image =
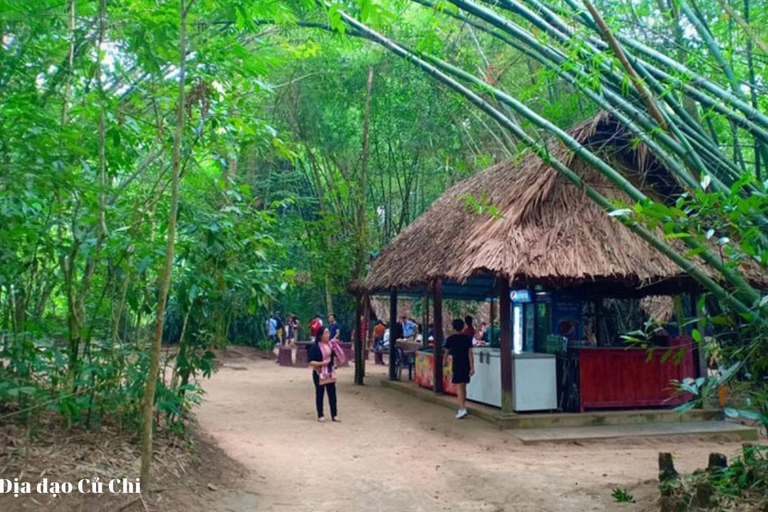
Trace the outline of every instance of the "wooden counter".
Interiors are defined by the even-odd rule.
[[[425,388],[433,389],[434,363],[434,357],[432,352],[422,351],[416,351],[415,356],[415,380],[418,385]],[[452,358],[449,356],[443,358],[443,392],[446,394],[457,395],[456,385],[451,382],[452,376]]]
[[[648,349],[636,348],[595,348],[587,347],[573,349],[578,352],[579,380],[579,396],[580,410],[602,408],[665,406],[676,406],[691,400],[688,394],[679,395],[671,382],[694,376],[691,338],[679,337],[671,340],[670,347],[655,348],[650,356]]]

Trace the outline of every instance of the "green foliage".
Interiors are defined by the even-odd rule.
[[[629,493],[626,489],[620,488],[614,488],[611,495],[616,502],[621,503],[634,503],[635,501],[633,495]]]
[[[741,456],[736,457],[726,468],[710,468],[705,471],[697,471],[666,484],[675,504],[676,510],[690,510],[694,508],[708,510],[744,510],[747,505],[763,503],[768,489],[768,447],[761,445],[743,445]]]

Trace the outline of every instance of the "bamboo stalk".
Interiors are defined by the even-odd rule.
[[[760,48],[762,52],[768,55],[768,45],[751,27],[748,22],[748,10],[745,8],[745,18],[743,18],[731,7],[729,3],[724,0],[717,0],[720,5],[737,24],[744,30],[748,37],[748,41],[752,42]]]
[[[584,182],[580,177],[549,153],[546,148],[532,138],[516,124],[479,96],[422,59],[404,49],[385,37],[360,23],[343,11],[337,11],[345,23],[373,40],[395,54],[410,61],[438,80],[461,94],[472,103],[497,121],[528,147],[540,158],[571,181],[574,185],[583,190],[593,200],[608,212],[616,211],[610,201]],[[634,222],[626,222],[627,227],[651,244],[719,298],[744,315],[750,312],[749,308],[738,298],[728,292],[689,260],[679,254],[645,228]],[[750,292],[760,295],[745,282],[745,289],[738,285],[740,294],[749,296]],[[636,194],[640,191],[633,191],[634,187],[629,187],[624,191],[631,196]],[[768,320],[763,320],[755,315],[754,320],[768,327]],[[589,151],[583,150],[576,153],[583,157]],[[612,174],[619,174],[611,168]],[[619,175],[620,182],[625,180]]]

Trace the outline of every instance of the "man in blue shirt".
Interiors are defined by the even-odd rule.
[[[273,346],[277,346],[277,321],[274,316],[275,315],[270,315],[270,316],[267,322],[267,329],[268,339],[272,342]]]
[[[416,327],[416,323],[409,319],[405,315],[401,318],[403,337],[406,338],[410,338],[414,336]]]
[[[329,320],[329,326],[328,326],[330,333],[330,339],[336,339],[339,333],[339,327],[334,314],[330,314],[328,318]]]

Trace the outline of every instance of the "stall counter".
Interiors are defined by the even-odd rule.
[[[417,385],[424,388],[433,389],[434,364],[434,354],[430,351],[423,350],[415,352],[415,378]],[[452,363],[451,356],[443,357],[443,390],[445,394],[457,395],[456,385],[451,382],[452,376]]]
[[[691,338],[680,337],[672,339],[671,347],[656,348],[649,357],[648,349],[641,348],[577,348],[579,372],[579,402],[582,413],[585,409],[631,407],[666,406],[677,406],[690,400],[690,396],[676,393],[671,381],[694,377],[692,350],[693,342]]]

